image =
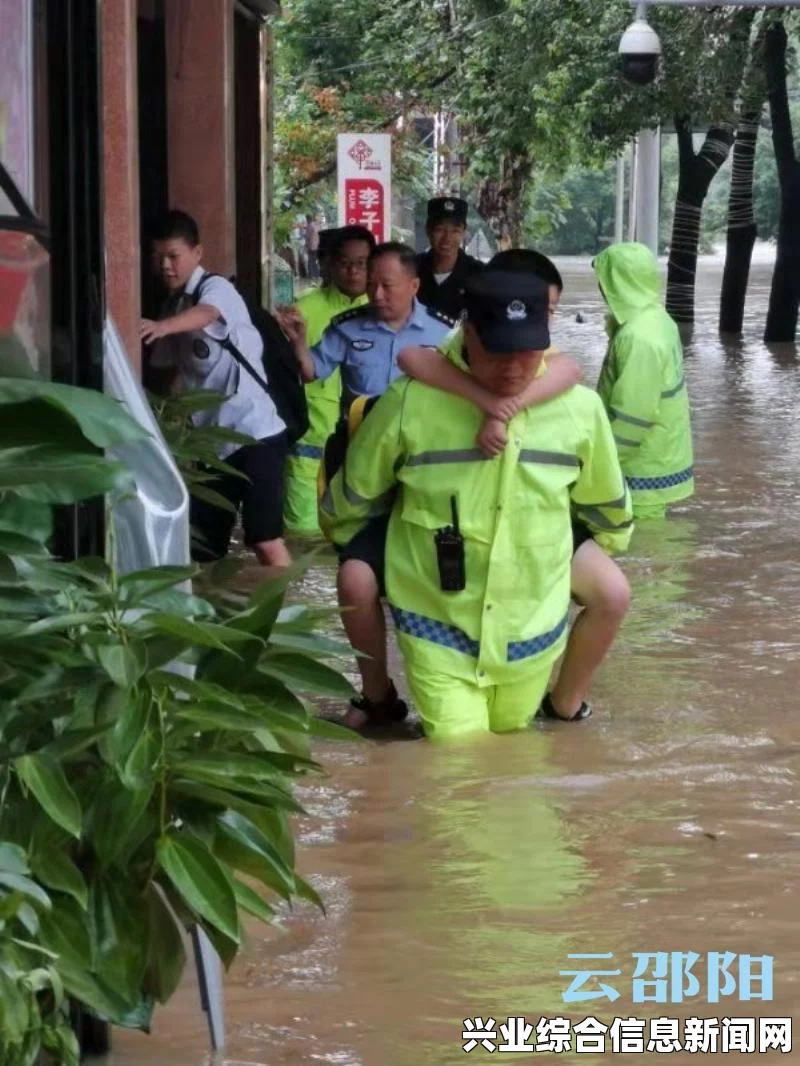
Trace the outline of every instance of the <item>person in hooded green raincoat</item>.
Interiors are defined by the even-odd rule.
[[[522,410],[509,424],[509,443],[502,454],[489,460],[474,443],[483,415],[470,401],[401,377],[383,394],[351,442],[346,460],[320,502],[320,518],[334,543],[345,547],[374,515],[391,511],[386,551],[386,589],[413,698],[429,738],[446,740],[477,731],[505,732],[524,728],[540,707],[553,666],[566,643],[573,544],[570,505],[574,505],[605,551],[625,551],[632,531],[631,504],[606,415],[596,394],[580,385],[535,409]],[[543,370],[542,355],[549,346],[547,283],[534,276],[489,269],[469,284],[468,319],[464,334],[469,373],[498,396],[516,396]],[[462,538],[463,580],[448,548],[445,559],[442,533]]]
[[[598,392],[609,415],[622,466],[632,497],[636,517],[662,517],[668,505],[690,497],[694,491],[693,453],[689,401],[684,373],[682,346],[678,327],[662,305],[658,261],[647,247],[637,242],[611,245],[594,260],[595,273],[609,309],[608,331],[611,340],[598,384]]]
[[[287,461],[284,512],[284,522],[288,532],[312,535],[319,534],[317,488],[318,472],[325,442],[334,431],[340,414],[341,392],[341,376],[337,371],[325,380],[318,380],[305,385],[310,424],[307,433],[292,449]],[[297,307],[305,320],[309,346],[317,344],[333,318],[341,313],[366,303],[367,259],[376,242],[369,230],[360,226],[346,226],[334,232],[325,265],[326,283],[303,294],[297,302]]]

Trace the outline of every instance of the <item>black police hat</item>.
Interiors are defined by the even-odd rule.
[[[428,201],[427,208],[427,221],[429,225],[441,221],[450,221],[460,224],[466,225],[468,213],[468,204],[465,200],[454,197],[438,197]]]
[[[340,230],[339,228],[327,228],[319,231],[318,238],[319,238],[318,255],[325,256],[331,254],[337,242]]]
[[[489,354],[511,354],[521,351],[543,351],[550,347],[548,304],[548,284],[532,273],[511,272],[487,267],[484,271],[469,279],[466,285],[467,318],[473,325],[483,346]]]

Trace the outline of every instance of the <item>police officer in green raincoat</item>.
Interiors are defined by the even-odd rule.
[[[334,430],[340,414],[341,394],[341,377],[337,371],[326,380],[317,380],[305,385],[310,425],[304,437],[293,446],[287,461],[284,518],[287,531],[298,534],[314,535],[319,533],[317,509],[317,480],[324,444]],[[362,226],[347,226],[334,231],[326,242],[326,258],[320,265],[325,283],[303,294],[296,304],[306,323],[308,342],[311,346],[317,344],[333,318],[346,311],[366,304],[367,264],[370,252],[375,244],[372,234]]]
[[[386,553],[386,589],[406,667],[408,683],[428,737],[445,740],[480,731],[504,732],[524,728],[540,707],[553,665],[566,642],[573,546],[570,511],[574,504],[601,545],[609,551],[625,550],[632,531],[632,510],[607,417],[595,392],[579,386],[544,404],[520,412],[509,424],[509,444],[503,453],[490,460],[474,445],[483,415],[473,403],[401,377],[378,402],[350,444],[345,464],[331,483],[320,504],[321,520],[335,543],[344,547],[374,515],[391,510]],[[463,368],[498,396],[518,395],[543,368],[542,355],[549,345],[547,284],[534,276],[489,269],[469,282]]]
[[[689,403],[684,373],[682,344],[676,324],[662,305],[658,261],[647,247],[638,243],[621,243],[609,247],[594,260],[595,273],[610,312],[608,322],[610,342],[597,389],[609,416],[621,464],[631,493],[636,518],[664,516],[667,506],[690,497],[694,491],[693,453]]]

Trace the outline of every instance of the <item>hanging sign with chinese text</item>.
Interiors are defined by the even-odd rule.
[[[360,225],[368,228],[378,242],[391,240],[391,136],[387,134],[348,134],[337,135],[338,214],[338,225]]]

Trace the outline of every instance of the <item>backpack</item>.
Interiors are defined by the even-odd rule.
[[[279,415],[286,425],[288,443],[291,448],[309,429],[309,416],[305,388],[292,347],[282,330],[276,318],[264,308],[244,299],[252,323],[261,337],[263,346],[262,361],[266,378],[261,377],[228,337],[219,343],[236,361],[264,390],[272,399]],[[209,279],[219,275],[204,273],[192,296],[194,307],[200,302],[204,283]]]
[[[333,433],[328,438],[324,446],[322,460],[319,467],[317,483],[318,497],[321,500],[328,486],[343,464],[349,444],[364,419],[380,397],[376,396],[359,396],[354,399],[346,413],[341,416]]]

